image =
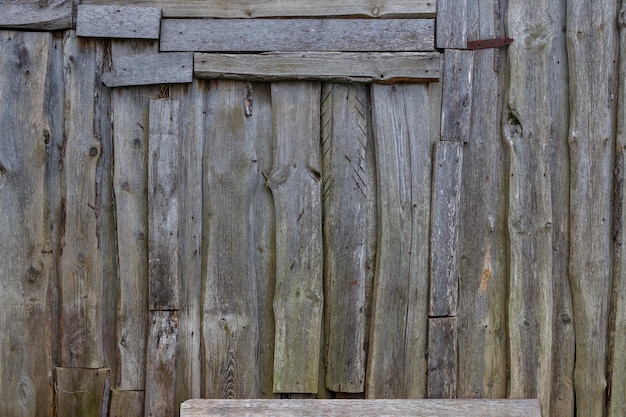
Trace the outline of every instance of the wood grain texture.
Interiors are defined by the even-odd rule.
[[[161,9],[152,7],[137,7],[124,5],[112,6],[101,6],[77,5],[76,30],[77,36],[82,37],[126,38],[137,39],[158,39],[159,37],[161,18]]]
[[[441,141],[436,144],[433,178],[431,208],[431,225],[430,283],[429,317],[456,316],[457,310],[459,271],[458,237],[460,218],[461,185],[463,160],[463,142],[447,142]]]
[[[323,275],[321,185],[321,165],[319,148],[320,116],[320,84],[307,82],[283,82],[271,84],[272,100],[274,148],[274,161],[268,184],[274,197],[276,214],[276,283],[274,299],[275,331],[274,382],[274,392],[297,393],[316,393],[318,389],[318,379],[323,301]]]
[[[177,415],[176,390],[176,361],[177,355],[178,311],[149,311],[149,329],[146,358],[146,379],[144,417],[173,417]]]
[[[437,7],[437,21],[436,44],[437,48],[450,48],[463,49],[467,47],[467,8],[469,7],[466,0],[438,0]]]
[[[228,54],[194,53],[194,76],[201,78],[228,78],[261,81],[284,80],[313,80],[342,82],[387,83],[408,81],[415,82],[437,81],[440,75],[440,54],[436,52],[361,53],[315,52],[278,52],[274,53],[250,54]]]
[[[0,3],[0,28],[13,28],[23,30],[42,30],[47,31],[69,29],[73,27],[72,17],[73,5],[73,0],[65,0],[47,1],[43,2],[36,0],[23,0],[19,1],[9,0],[2,0]]]
[[[456,398],[457,392],[457,317],[429,318],[428,335],[428,398]]]
[[[227,2],[211,0],[180,1],[175,0],[136,0],[132,3],[137,6],[150,6],[162,8],[164,17],[232,18],[284,17],[335,16],[392,17],[435,17],[437,9],[437,0],[406,0],[380,1],[373,3],[368,0],[326,0],[322,1],[310,0],[268,0],[260,1],[240,0]],[[126,4],[126,0],[82,0],[81,4],[98,4],[121,5]]]
[[[193,55],[190,53],[157,53],[155,54],[141,54],[134,56],[121,56],[116,58],[113,63],[113,67],[112,71],[104,73],[102,77],[102,82],[109,87],[161,84],[191,83],[193,78]]]
[[[244,83],[231,81],[217,81],[210,84],[207,106],[207,122],[208,134],[205,144],[203,165],[204,171],[204,214],[203,235],[205,240],[203,265],[204,271],[203,340],[205,376],[211,382],[205,385],[204,395],[210,398],[255,398],[258,394],[258,364],[256,351],[258,342],[256,275],[254,260],[253,220],[252,215],[256,156],[252,140],[245,135],[244,114]]]
[[[234,52],[288,52],[311,51],[345,52],[366,51],[379,52],[402,51],[434,51],[434,20],[430,19],[248,19],[163,19],[161,27],[160,51]]]
[[[0,333],[2,337],[2,348],[0,352],[0,414],[10,416],[47,416],[51,414],[52,392],[48,377],[52,366],[52,304],[54,300],[52,290],[55,279],[53,265],[50,228],[47,209],[46,167],[48,146],[59,140],[50,129],[45,108],[51,93],[48,75],[52,60],[54,43],[51,34],[1,31],[0,39],[0,96],[12,104],[0,107],[0,127],[3,133],[0,139],[0,212],[0,232],[3,237],[0,241],[0,275],[2,279],[0,295]]]
[[[56,401],[56,415],[60,415],[70,417],[99,417],[106,414],[108,410],[110,398],[110,370],[106,368],[94,369],[70,368],[56,368],[56,379],[55,383]]]
[[[111,392],[111,401],[109,411],[109,417],[144,417],[144,411],[145,391],[132,391],[112,389]]]
[[[597,1],[573,0],[568,2],[567,15],[567,35],[569,64],[570,126],[569,130],[570,168],[570,254],[569,275],[573,298],[574,324],[576,336],[576,359],[574,375],[574,383],[576,399],[576,412],[578,416],[603,416],[606,397],[606,376],[608,309],[611,284],[611,264],[606,258],[612,247],[612,205],[614,146],[615,131],[614,122],[616,101],[613,96],[617,90],[617,53],[618,39],[615,23],[617,16],[617,3],[609,1]]]
[[[443,84],[443,91],[441,115],[441,140],[469,142],[469,135],[469,131],[471,120],[472,97],[473,69],[473,51],[449,50],[444,55]]]
[[[430,217],[430,203],[431,187],[431,168],[432,138],[428,128],[430,123],[427,86],[416,85],[372,86],[372,121],[377,158],[378,228],[378,240],[366,385],[366,397],[371,398],[405,398],[409,396],[419,398],[426,395],[426,348],[428,297],[428,269]]]
[[[446,417],[461,416],[502,417],[541,417],[538,400],[356,400],[251,400],[246,401],[208,400],[189,400],[182,404],[181,411],[181,417],[199,417],[236,416],[248,417],[257,416],[310,417],[323,415],[332,417],[345,416],[380,417],[404,416],[421,417],[431,416]]]

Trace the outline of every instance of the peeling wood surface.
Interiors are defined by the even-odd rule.
[[[110,370],[106,368],[95,369],[73,368],[56,368],[55,375],[56,373],[55,389],[56,395],[56,409],[57,415],[72,417],[99,417],[108,412],[110,397]]]
[[[159,37],[161,18],[161,9],[152,7],[136,7],[123,5],[115,6],[100,6],[78,5],[77,9],[76,26],[76,32],[78,37],[95,37],[141,39],[158,39]]]
[[[116,58],[113,63],[113,70],[102,74],[102,81],[106,86],[111,87],[131,86],[161,84],[192,83],[194,68],[193,61],[193,55],[190,53],[157,53],[153,54],[142,54],[134,56],[121,56]]]
[[[47,31],[67,29],[71,29],[73,25],[72,17],[74,0],[41,1],[37,0],[0,0],[0,28],[12,28],[22,30],[43,30]]]

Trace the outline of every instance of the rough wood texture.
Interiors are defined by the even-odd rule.
[[[570,155],[570,255],[569,274],[573,298],[574,323],[576,336],[576,359],[574,379],[577,416],[603,416],[607,384],[606,377],[608,309],[612,267],[606,256],[612,251],[612,205],[614,146],[614,121],[616,101],[613,96],[617,90],[617,73],[616,58],[618,39],[615,24],[617,16],[617,3],[612,1],[570,0],[567,6],[567,34],[569,63],[571,116],[569,133]]]
[[[38,0],[0,0],[0,27],[5,28],[13,28],[23,30],[47,30],[45,31],[68,29],[72,28],[72,20],[73,0],[40,1]]]
[[[144,417],[144,405],[145,391],[129,391],[112,389],[111,392],[111,402],[109,410],[109,417]]]
[[[164,19],[162,22],[160,51],[238,52],[247,52],[350,51],[388,52],[393,51],[434,51],[434,20],[429,19],[253,19]]]
[[[56,368],[56,380],[55,384],[56,400],[56,415],[60,416],[75,417],[99,417],[107,414],[109,405],[110,395],[110,370],[105,368],[97,369],[65,368]]]
[[[321,177],[321,165],[319,148],[320,114],[320,84],[304,82],[296,83],[284,82],[272,84],[272,102],[274,137],[274,162],[268,184],[274,196],[276,215],[276,283],[274,299],[275,329],[274,392],[299,393],[317,393],[323,300]]]
[[[125,56],[117,57],[113,63],[113,70],[103,74],[102,81],[106,86],[111,87],[159,84],[192,83],[193,78],[193,54],[189,53],[159,53],[155,54],[142,54],[134,56]]]
[[[456,398],[457,392],[457,317],[442,317],[440,318],[430,318],[428,329],[428,398]]]
[[[365,331],[365,298],[368,281],[368,241],[371,237],[373,219],[369,218],[368,211],[371,199],[375,198],[375,191],[369,188],[370,182],[367,178],[375,175],[366,154],[373,151],[367,148],[368,140],[369,119],[367,89],[363,85],[325,84],[322,89],[321,115],[322,183],[324,250],[324,259],[327,359],[326,385],[332,392],[364,392],[366,358],[364,349]]]
[[[428,292],[428,248],[430,224],[430,205],[431,185],[431,136],[428,128],[430,123],[427,86],[416,85],[372,86],[372,120],[377,159],[378,225],[378,243],[373,298],[372,316],[366,386],[367,398],[390,398],[423,397],[426,393],[426,348]]]
[[[190,17],[207,18],[247,18],[293,16],[353,16],[376,17],[434,17],[437,10],[437,0],[397,0],[373,3],[368,0],[326,0],[322,1],[310,0],[288,0],[253,2],[246,0],[223,2],[211,0],[197,0],[192,2],[173,0],[136,0],[132,3],[137,6],[153,6],[162,8],[164,17],[175,17],[186,18]],[[81,4],[108,4],[115,5],[126,4],[127,0],[82,0]]]
[[[428,416],[449,417],[457,416],[506,417],[541,417],[538,400],[349,400],[345,400],[257,400],[241,401],[189,400],[182,404],[181,411],[181,417],[203,417],[236,416],[249,417],[262,415],[263,416],[303,417],[326,416],[336,417],[341,416],[379,417],[384,416],[424,417]]]
[[[437,31],[436,35],[437,39],[436,44],[437,48],[450,48],[463,49],[467,47],[467,10],[468,6],[466,0],[438,0],[437,9]]]
[[[178,324],[178,311],[150,311],[149,315],[150,319],[146,358],[146,375],[145,406],[144,417],[174,417],[177,413],[177,405],[175,400],[176,390],[176,367]]]
[[[149,259],[149,309],[154,310],[177,310],[179,306],[178,284],[179,278],[179,261],[178,257],[179,235],[179,146],[180,142],[179,121],[179,101],[163,100],[151,100],[149,109],[148,176],[149,241],[148,245]]]
[[[98,6],[80,5],[77,7],[76,28],[77,36],[88,37],[122,38],[147,39],[158,39],[159,35],[161,19],[161,9],[152,7],[114,6]]]
[[[51,290],[54,279],[50,227],[47,217],[46,155],[48,145],[59,138],[52,137],[46,113],[47,100],[52,92],[48,87],[48,71],[51,64],[53,43],[51,34],[2,31],[0,37],[0,96],[12,104],[0,107],[0,128],[3,133],[0,139],[0,213],[0,233],[3,237],[0,241],[0,275],[2,281],[0,295],[0,333],[3,339],[0,354],[0,414],[10,416],[48,416],[51,412],[52,394],[48,377],[52,364],[51,320],[53,299]]]
[[[463,144],[459,142],[442,142],[436,143],[433,179],[431,217],[430,291],[429,317],[456,316],[457,310],[459,272],[458,265],[459,258],[458,249],[459,216],[460,212],[462,170],[463,162]]]
[[[256,271],[254,265],[253,214],[253,181],[255,177],[255,152],[252,139],[245,135],[244,85],[240,82],[228,81],[216,81],[211,84],[207,105],[207,125],[209,129],[204,152],[204,237],[206,245],[204,249],[204,305],[203,328],[205,378],[213,382],[206,384],[204,395],[210,398],[255,398],[258,394],[257,345],[258,341],[256,279]]]
[[[441,115],[441,140],[459,141],[466,142],[470,141],[469,132],[471,119],[472,97],[473,69],[474,55],[473,51],[449,50],[444,53],[443,85],[443,93]]]
[[[277,53],[249,54],[218,54],[198,53],[194,54],[194,76],[201,78],[229,78],[261,81],[284,80],[315,80],[345,82],[367,82],[388,83],[405,81],[418,82],[437,81],[440,73],[440,54],[436,52],[360,53],[315,52],[294,53]]]

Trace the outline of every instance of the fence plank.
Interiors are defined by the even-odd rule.
[[[617,33],[616,28],[617,2],[608,1],[573,0],[567,3],[567,38],[568,44],[571,116],[569,133],[571,182],[570,187],[570,282],[572,287],[574,319],[576,338],[576,359],[574,381],[577,415],[590,417],[603,416],[607,385],[605,371],[606,363],[608,311],[611,276],[611,264],[606,258],[612,249],[611,205],[613,185],[614,135],[615,100],[613,96],[617,90]]]
[[[163,19],[161,30],[161,51],[237,52],[260,52],[275,51],[280,52],[317,51],[377,51],[381,52],[400,51],[434,51],[434,20],[430,19],[247,19]]]
[[[117,57],[113,63],[113,70],[102,75],[102,82],[109,87],[160,84],[191,83],[193,78],[193,54],[189,53],[157,53],[155,54],[141,54],[134,56],[125,56]]]
[[[173,417],[178,413],[175,395],[176,391],[176,367],[178,324],[178,311],[149,311],[149,329],[146,359],[146,380],[144,417]]]
[[[323,300],[322,241],[320,179],[319,128],[320,84],[304,82],[297,83],[285,82],[272,84],[272,102],[274,137],[274,163],[268,182],[274,196],[276,213],[276,245],[277,249],[276,282],[274,301],[275,325],[274,392],[299,393],[316,393],[318,389],[318,377]]]
[[[73,0],[59,0],[52,2],[42,2],[38,0],[21,0],[18,2],[11,0],[0,0],[0,27],[20,29],[23,30],[42,30],[47,31],[67,29],[71,29],[73,25],[72,18]]]
[[[388,83],[405,81],[424,82],[438,80],[440,73],[440,54],[436,52],[359,53],[317,52],[277,52],[258,54],[220,54],[198,53],[194,54],[194,75],[200,78],[229,78],[261,81],[284,80],[314,80],[344,82],[371,82]]]
[[[77,6],[76,29],[77,36],[84,37],[96,37],[142,39],[158,39],[159,35],[161,19],[161,9],[153,7],[138,7],[122,5],[114,6],[94,6],[81,4]]]
[[[108,413],[110,394],[110,370],[106,368],[94,369],[70,368],[56,368],[56,381],[55,385],[56,399],[56,411],[58,416],[77,417],[99,417]]]
[[[470,141],[469,132],[471,120],[473,72],[473,60],[474,55],[472,51],[452,50],[448,50],[444,55],[443,84],[443,92],[441,114],[441,140],[458,141],[466,142]]]
[[[429,318],[428,335],[428,398],[456,398],[457,392],[457,317]]]
[[[468,6],[466,0],[438,0],[437,19],[437,48],[450,48],[463,49],[467,47],[467,10]]]
[[[47,77],[54,45],[51,34],[0,31],[0,96],[9,103],[0,108],[0,128],[3,133],[0,142],[0,187],[2,194],[0,201],[0,233],[4,238],[0,240],[0,276],[2,280],[0,319],[0,333],[3,339],[0,357],[0,414],[15,416],[50,415],[52,398],[48,375],[52,366],[51,343],[52,285],[54,281],[50,226],[47,220],[46,169],[48,146],[60,139],[51,136],[46,107],[51,91],[47,87]]]
[[[130,391],[113,389],[111,392],[111,402],[109,412],[109,417],[144,417],[144,405],[145,391]]]

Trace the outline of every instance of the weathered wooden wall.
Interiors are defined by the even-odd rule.
[[[112,5],[110,20],[103,23],[96,7],[73,14],[75,2],[0,1],[0,64],[0,393],[0,416],[174,416],[181,401],[195,398],[539,398],[544,416],[626,416],[626,251],[622,245],[625,217],[626,1],[590,0],[398,1],[372,9],[362,0],[334,7],[326,2],[307,2],[297,15],[284,6],[220,7],[208,0],[192,9],[176,0],[134,2],[149,9],[131,9],[127,17],[144,23],[124,26],[115,12],[125,1],[89,0],[88,5]],[[163,52],[151,21],[157,21],[163,18],[326,16],[405,17],[434,34],[431,18],[438,17],[436,37],[427,39],[413,52],[318,52],[251,55]],[[509,47],[468,50],[468,41],[512,37]],[[166,25],[173,43],[190,46]],[[251,59],[251,68],[241,74],[241,59]],[[98,38],[103,36],[143,38],[139,40]]]

